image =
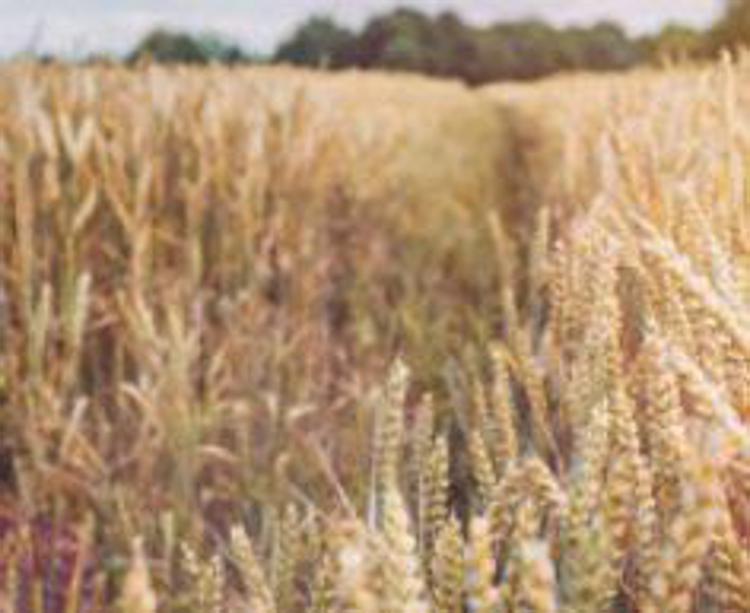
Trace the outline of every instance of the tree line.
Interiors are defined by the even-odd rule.
[[[268,57],[250,54],[240,47],[215,36],[199,36],[159,29],[147,35],[127,57],[130,62],[144,61],[195,63],[220,62],[224,63],[271,62],[334,69],[356,68],[413,71],[435,76],[458,78],[472,84],[503,80],[526,80],[568,70],[606,71],[630,68],[638,64],[673,59],[693,59],[712,56],[724,48],[750,43],[750,0],[726,0],[725,12],[717,22],[703,31],[671,23],[654,35],[632,37],[616,22],[603,22],[587,27],[555,27],[540,20],[505,22],[479,27],[466,23],[454,11],[432,16],[414,9],[402,8],[373,17],[359,30],[348,28],[325,16],[314,16],[305,21]]]

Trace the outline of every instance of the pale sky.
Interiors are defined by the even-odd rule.
[[[0,0],[0,55],[6,55],[31,48],[73,55],[102,50],[120,52],[127,50],[146,32],[156,26],[165,26],[198,32],[207,31],[222,33],[250,50],[267,51],[306,17],[312,14],[329,14],[348,25],[357,26],[370,16],[402,4],[432,12],[451,8],[470,21],[477,24],[536,15],[558,24],[584,24],[605,18],[618,20],[633,32],[651,31],[670,20],[700,26],[707,24],[718,14],[724,0],[403,0],[399,1],[381,0]]]

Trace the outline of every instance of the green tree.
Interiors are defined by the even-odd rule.
[[[346,63],[344,58],[354,38],[353,32],[336,24],[331,18],[318,16],[310,19],[300,26],[289,39],[283,42],[274,55],[275,61],[311,66],[322,66],[339,67]]]
[[[205,63],[209,60],[209,56],[198,40],[187,34],[158,29],[145,36],[132,52],[129,59],[133,61],[148,59],[158,62],[171,63]]]
[[[542,77],[561,70],[615,70],[630,67],[644,58],[643,45],[629,37],[619,25],[605,22],[586,28],[557,29],[540,20],[500,23],[484,28],[467,25],[455,13],[445,12],[434,18],[417,10],[401,8],[371,18],[357,35],[338,26],[329,19],[316,18],[307,22],[276,53],[276,60],[312,65],[348,66],[421,72],[427,74],[462,79],[471,84],[510,79],[530,79]]]
[[[145,59],[165,63],[192,63],[202,64],[210,62],[235,63],[249,59],[238,45],[226,42],[220,35],[206,34],[195,36],[186,33],[157,29],[146,35],[140,42],[129,56],[130,61]]]
[[[560,46],[561,37],[559,32],[544,22],[537,20],[529,20],[520,22],[495,24],[480,36],[480,50],[483,80],[490,81],[513,79],[530,79],[544,76],[565,67]]]
[[[436,74],[447,76],[459,77],[471,83],[481,82],[480,56],[476,32],[462,21],[459,16],[452,12],[444,12],[437,16],[433,26],[434,34],[433,38],[438,42],[435,50]]]
[[[251,58],[245,53],[239,45],[227,41],[219,35],[213,34],[205,34],[198,37],[197,41],[208,61],[214,61],[227,64],[232,64],[247,61]]]
[[[629,38],[620,25],[610,22],[601,22],[588,29],[585,35],[582,39],[584,68],[591,70],[615,70],[628,68],[633,66],[644,58],[636,42]]]
[[[436,42],[431,21],[426,15],[411,9],[398,9],[391,13],[372,18],[354,42],[354,47],[348,59],[361,67],[375,67],[432,72],[435,68],[433,43]]]

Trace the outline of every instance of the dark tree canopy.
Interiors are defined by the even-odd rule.
[[[226,63],[234,63],[245,59],[245,55],[239,46],[227,43],[219,36],[209,34],[200,36],[195,36],[185,33],[159,29],[147,35],[137,46],[130,55],[129,59],[133,61],[144,59],[166,63],[176,63],[199,64],[215,61]]]
[[[373,17],[357,31],[345,27],[326,16],[313,16],[301,24],[270,56],[271,61],[314,67],[337,69],[352,68],[410,71],[463,80],[473,85],[494,81],[535,79],[561,71],[599,71],[627,69],[640,63],[666,59],[692,59],[714,56],[722,49],[750,45],[750,0],[726,0],[726,12],[710,29],[703,31],[675,24],[667,24],[661,31],[641,37],[632,37],[616,22],[602,22],[586,27],[555,27],[543,21],[534,19],[492,24],[481,27],[464,22],[459,15],[450,11],[433,15],[409,8],[399,8]],[[221,37],[156,30],[143,39],[129,57],[133,60],[146,57],[161,62],[204,63],[214,61],[229,63],[251,60],[240,47],[226,43]]]
[[[432,75],[460,78],[473,84],[502,79],[526,79],[540,77],[563,69],[616,69],[629,67],[641,59],[640,46],[615,24],[603,23],[589,28],[557,29],[541,21],[533,20],[502,24],[481,28],[467,24],[454,12],[444,12],[434,17],[413,9],[402,8],[373,17],[357,34],[338,26],[329,18],[311,18],[283,43],[275,55],[275,59],[302,65],[325,65],[333,67],[359,67],[420,72]]]
[[[354,38],[354,34],[349,30],[338,25],[331,19],[327,17],[312,17],[300,26],[289,39],[282,42],[274,56],[275,61],[286,62],[301,65],[314,66],[336,67],[346,63],[345,56]]]
[[[131,55],[132,60],[147,58],[157,62],[202,63],[208,61],[204,51],[195,39],[188,34],[171,32],[166,30],[156,30],[145,37],[138,45]]]

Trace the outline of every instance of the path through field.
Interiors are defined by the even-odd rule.
[[[0,72],[0,609],[32,611],[327,613],[513,613],[737,613],[750,611],[750,197],[750,93],[747,61],[717,66],[561,77],[538,83],[474,89],[415,76],[305,72],[281,68],[73,67],[8,64]]]

